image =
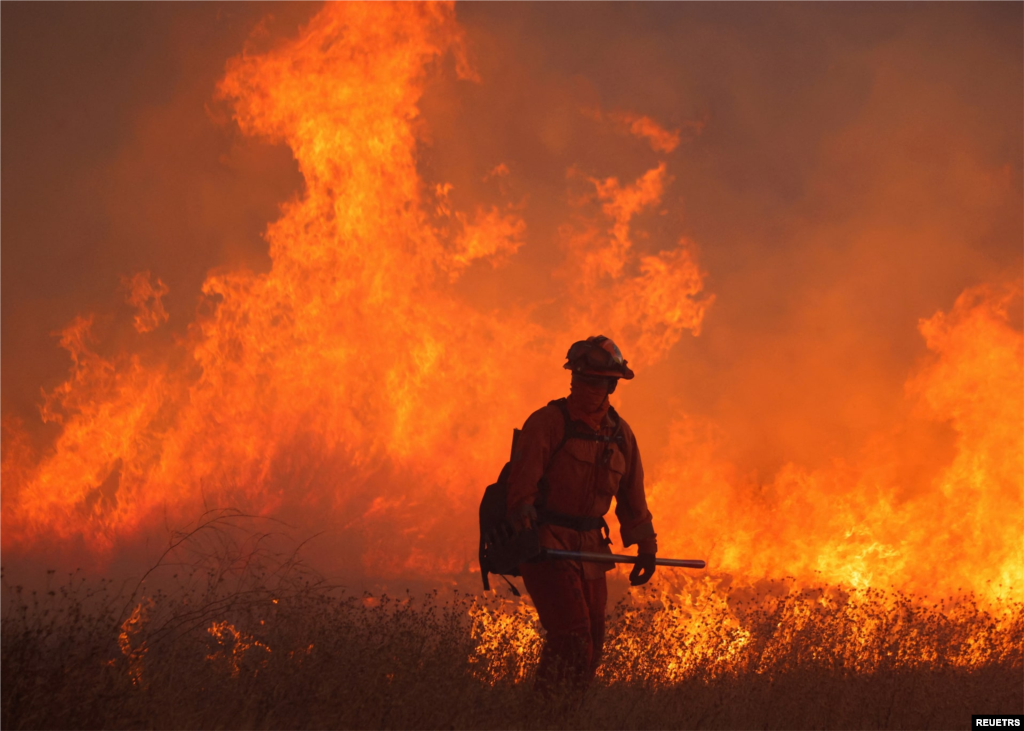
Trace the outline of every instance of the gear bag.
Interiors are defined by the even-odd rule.
[[[518,530],[507,518],[508,481],[511,470],[511,461],[504,465],[496,482],[485,489],[479,508],[480,536],[478,557],[484,590],[490,590],[489,573],[501,575],[516,597],[521,593],[507,577],[520,575],[518,564],[535,559],[541,555],[539,536],[535,530]],[[560,409],[564,420],[563,438],[551,454],[539,484],[540,493],[537,504],[538,522],[582,530],[603,529],[605,541],[609,543],[607,522],[602,518],[567,515],[548,510],[544,507],[549,489],[546,474],[555,457],[570,439],[623,443],[624,437],[617,427],[612,437],[579,431],[574,427],[564,399],[548,402]],[[517,442],[522,430],[514,429],[510,459],[515,455]],[[610,408],[613,419],[618,422],[617,414]]]

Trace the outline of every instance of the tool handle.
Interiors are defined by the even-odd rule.
[[[622,563],[635,564],[637,557],[618,554],[611,554],[588,552],[570,551],[544,548],[543,557],[549,559],[562,559],[601,563]],[[662,566],[701,569],[706,567],[705,561],[701,560],[661,558],[656,558],[655,565]]]

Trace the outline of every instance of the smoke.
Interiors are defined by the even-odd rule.
[[[213,102],[213,91],[227,58],[238,52],[268,12],[278,17],[264,26],[289,34],[316,6],[289,3],[279,7],[12,6],[3,8],[3,127],[6,139],[3,164],[3,414],[20,416],[30,425],[37,425],[40,388],[51,389],[66,377],[68,362],[53,336],[79,314],[96,313],[97,346],[109,352],[181,334],[193,318],[199,288],[210,268],[243,266],[264,270],[269,263],[261,232],[302,184],[289,150],[238,135],[226,113]],[[148,270],[170,290],[163,300],[170,318],[165,326],[140,341],[128,315],[134,308],[122,299],[121,279]],[[55,434],[33,430],[40,448]]]
[[[646,413],[668,394],[684,411],[712,418],[729,432],[740,461],[769,475],[787,459],[815,465],[856,450],[867,434],[894,418],[909,369],[926,351],[915,322],[949,306],[971,284],[1015,276],[1020,261],[1021,129],[1019,34],[1000,27],[1007,9],[925,8],[708,8],[682,5],[669,7],[459,8],[470,38],[480,38],[481,77],[497,82],[472,89],[470,120],[501,142],[510,170],[529,170],[532,185],[542,191],[525,215],[533,243],[553,236],[544,223],[561,219],[545,202],[564,208],[565,172],[570,166],[592,175],[634,180],[657,159],[639,140],[630,145],[580,111],[596,107],[647,114],[672,130],[700,120],[704,127],[667,156],[670,177],[660,207],[641,216],[648,249],[657,250],[679,231],[698,243],[708,291],[717,296],[700,338],[684,338],[655,377],[638,380],[621,398]],[[447,127],[453,149],[472,136],[461,129]],[[653,432],[643,442],[648,451],[661,440]]]
[[[458,411],[462,431],[484,428],[486,452],[472,461],[500,468],[502,435],[558,392],[559,347],[600,331],[619,340],[639,376],[616,394],[618,407],[636,430],[651,478],[691,479],[720,494],[722,507],[692,514],[721,520],[785,477],[874,461],[879,437],[899,432],[898,486],[902,499],[923,495],[957,458],[957,430],[942,416],[921,417],[905,385],[931,356],[919,326],[976,285],[1019,281],[1022,221],[1021,6],[530,5],[467,4],[455,10],[473,77],[451,53],[432,62],[418,107],[416,169],[457,244],[446,271],[452,294],[477,314],[567,340],[537,346],[524,329],[522,364],[541,369],[546,347],[552,373],[514,382],[515,404],[460,366],[453,370],[492,400]],[[208,273],[269,272],[271,263],[263,233],[309,186],[287,146],[241,133],[216,85],[247,44],[252,58],[297,34],[316,6],[273,7],[276,20],[260,23],[268,7],[3,7],[3,120],[7,143],[3,169],[3,392],[5,483],[29,457],[52,450],[60,425],[39,420],[40,387],[52,396],[67,376],[68,360],[50,335],[94,312],[87,351],[102,359],[129,351],[157,363],[187,335]],[[340,502],[383,534],[424,520],[425,487],[409,503],[388,491],[411,475],[408,464],[361,476],[330,459],[289,472],[286,459],[270,470],[284,490],[309,491],[317,470],[348,474],[360,487]],[[149,271],[166,312],[140,333],[120,282]],[[360,554],[370,572],[398,548],[346,525],[339,544]],[[459,529],[470,527],[478,484],[452,484],[439,505]],[[431,552],[449,529],[433,514],[410,551]],[[685,534],[686,520],[655,515],[662,536]],[[1019,307],[1009,308],[1008,328],[1020,332]],[[443,442],[428,445],[454,450],[473,441]],[[290,502],[296,522],[316,523]],[[423,557],[397,566],[437,566]],[[5,515],[17,490],[4,490]],[[427,378],[419,386],[448,388]]]

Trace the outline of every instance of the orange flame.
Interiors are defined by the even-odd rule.
[[[219,648],[205,658],[209,661],[215,663],[225,662],[229,669],[231,677],[238,677],[241,671],[243,659],[250,650],[257,649],[269,654],[272,650],[265,644],[255,639],[250,635],[239,631],[231,624],[227,622],[213,622],[206,632],[218,643]],[[261,667],[266,665],[265,658],[261,663]],[[253,673],[258,675],[259,667]]]
[[[158,278],[155,285],[150,281],[151,275],[149,271],[137,273],[131,277],[122,277],[122,284],[127,291],[126,302],[137,309],[137,313],[134,318],[135,329],[140,333],[146,333],[155,329],[168,320],[169,316],[162,303],[162,297],[169,293],[169,288]]]
[[[981,286],[961,294],[950,313],[939,313],[918,325],[933,355],[907,380],[906,395],[916,408],[912,422],[876,436],[865,449],[861,464],[837,463],[829,469],[809,470],[792,463],[783,467],[770,485],[752,484],[720,455],[725,434],[692,418],[680,419],[674,426],[671,451],[678,457],[662,467],[651,489],[652,510],[657,515],[689,513],[685,531],[663,532],[663,544],[668,551],[708,555],[711,570],[733,574],[789,576],[859,587],[896,585],[912,591],[950,595],[965,589],[988,598],[1005,597],[1020,601],[1024,587],[1024,547],[1021,543],[1021,475],[1024,470],[1024,403],[1015,395],[1024,381],[1024,336],[1008,324],[1008,307],[1020,300],[1021,288]],[[916,446],[906,435],[918,422],[943,421],[956,433],[953,459],[922,485],[900,468],[911,456],[904,451]]]
[[[301,37],[260,56],[244,54],[230,63],[219,93],[235,104],[235,118],[243,131],[290,144],[307,185],[303,197],[284,206],[284,214],[266,233],[274,266],[265,275],[241,271],[211,275],[203,286],[203,301],[179,362],[148,366],[129,353],[105,359],[90,348],[90,317],[78,318],[61,336],[73,362],[71,378],[47,396],[43,417],[64,426],[53,451],[28,470],[12,509],[4,512],[4,542],[83,535],[94,549],[110,548],[117,537],[139,533],[163,509],[186,517],[211,497],[264,515],[291,505],[319,506],[350,529],[364,528],[363,562],[377,574],[425,571],[434,574],[461,571],[468,563],[472,503],[506,447],[508,425],[517,423],[536,393],[558,394],[559,358],[572,333],[598,328],[608,312],[577,312],[560,323],[543,325],[517,312],[482,314],[452,288],[463,270],[477,260],[498,265],[518,250],[526,230],[514,207],[479,209],[472,217],[451,209],[444,185],[431,197],[417,174],[415,128],[426,68],[445,52],[455,53],[461,75],[473,77],[461,58],[460,33],[449,5],[364,6],[331,4],[312,20]],[[633,186],[622,187],[613,179],[593,182],[609,224],[584,289],[608,288],[611,275],[643,312],[637,329],[619,339],[658,358],[687,328],[697,330],[703,310],[676,296],[677,310],[662,312],[666,291],[684,282],[690,295],[701,292],[701,279],[692,245],[643,259],[634,277],[623,271],[635,258],[627,233],[632,214],[659,199],[666,168],[663,162]],[[136,277],[131,301],[147,305],[146,327],[159,319],[160,286]],[[456,546],[447,540],[453,518],[467,529]],[[387,471],[402,489],[382,484]]]
[[[118,637],[118,645],[127,663],[127,673],[133,685],[137,686],[143,684],[144,659],[149,650],[147,642],[142,636],[153,604],[152,600],[147,599],[139,603],[133,610],[131,614],[121,625],[121,631]]]
[[[667,130],[650,117],[624,111],[617,111],[606,113],[596,110],[584,109],[583,114],[599,122],[610,120],[617,131],[622,134],[628,134],[646,141],[654,151],[667,154],[673,152],[679,145],[681,141],[681,129]],[[691,120],[686,122],[686,128],[695,135],[699,135],[703,129],[705,123],[701,120]]]
[[[289,145],[306,186],[266,231],[272,265],[265,274],[241,270],[213,273],[205,280],[195,320],[169,357],[157,360],[126,351],[104,356],[92,338],[93,316],[78,316],[60,335],[72,363],[68,380],[45,394],[41,415],[60,430],[49,450],[35,455],[14,420],[3,419],[4,548],[79,539],[100,556],[170,519],[189,520],[211,502],[264,515],[305,515],[352,538],[364,570],[376,576],[449,576],[467,571],[473,556],[475,505],[507,451],[509,431],[533,409],[565,391],[560,364],[568,342],[600,331],[615,338],[640,373],[660,363],[687,332],[699,336],[714,298],[705,292],[697,245],[676,232],[659,252],[638,246],[646,217],[659,213],[670,176],[668,161],[651,159],[633,182],[573,169],[567,178],[580,192],[556,242],[562,255],[547,300],[484,311],[457,286],[474,266],[506,266],[529,241],[521,200],[457,211],[450,184],[423,180],[417,167],[420,101],[428,78],[451,56],[460,77],[473,80],[451,4],[329,4],[294,38],[260,54],[245,52],[230,62],[219,88],[242,132]],[[1022,596],[1024,578],[1021,545],[1021,333],[1009,324],[1007,310],[1020,290],[979,287],[919,326],[933,357],[907,380],[906,398],[918,407],[910,420],[876,436],[857,463],[811,470],[791,461],[766,483],[746,475],[723,454],[728,437],[717,425],[677,412],[666,459],[647,466],[651,502],[664,552],[707,557],[714,572],[786,575],[865,587],[888,583],[944,593],[967,587],[987,596]],[[948,425],[956,438],[952,460],[932,454],[938,473],[908,478],[905,451],[914,449],[913,428],[932,421]],[[145,272],[125,281],[137,331],[145,334],[168,320],[161,301],[168,288]],[[606,117],[667,155],[681,139],[649,118],[623,111]],[[489,163],[491,177],[515,178],[507,165]]]

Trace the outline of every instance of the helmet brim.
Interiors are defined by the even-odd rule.
[[[563,367],[576,373],[588,376],[607,377],[622,378],[620,379],[630,380],[634,378],[635,374],[628,366],[624,365],[622,370],[597,370],[584,367],[574,368],[567,362]]]

